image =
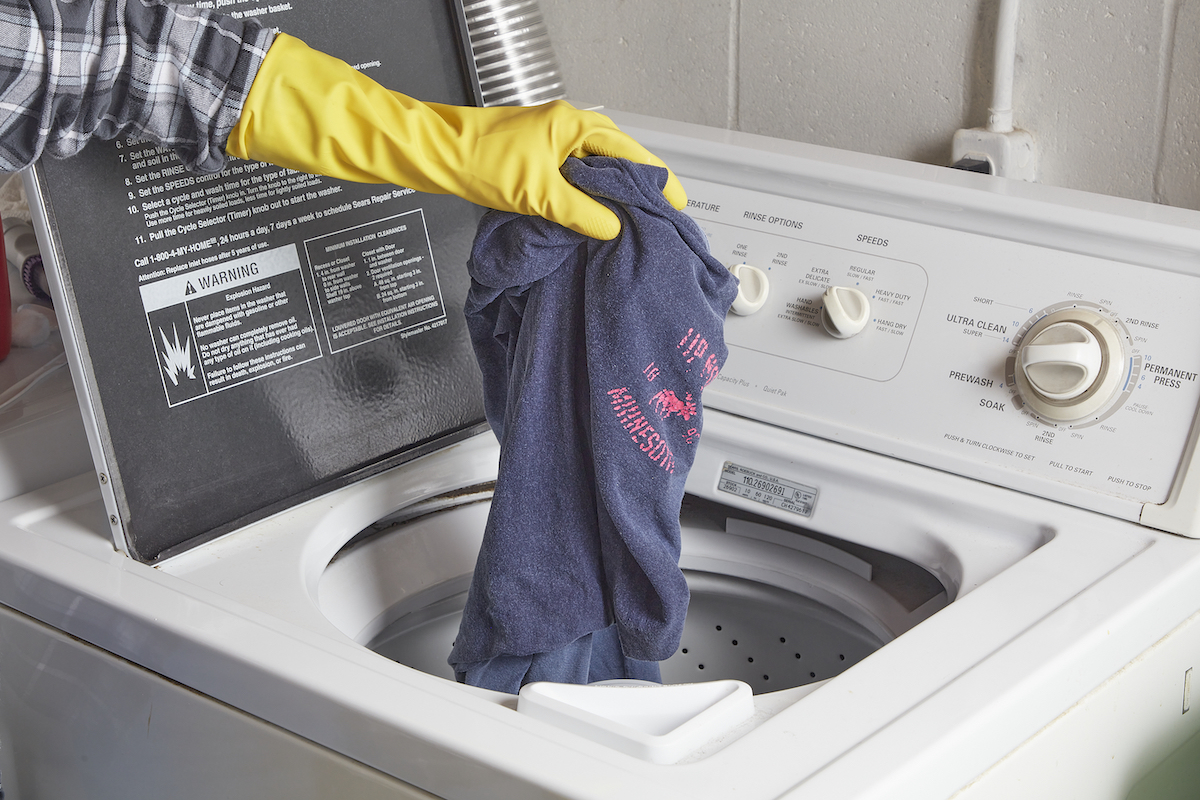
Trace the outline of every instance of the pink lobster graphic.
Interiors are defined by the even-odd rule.
[[[652,399],[653,407],[660,418],[665,419],[676,413],[686,421],[697,414],[697,406],[690,393],[686,394],[685,400],[680,400],[673,391],[664,389],[656,394]]]

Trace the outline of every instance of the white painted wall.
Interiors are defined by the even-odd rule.
[[[985,125],[990,91],[997,0],[570,0],[540,0],[571,99],[635,112],[935,164],[948,163],[955,129]],[[1039,150],[1041,182],[1200,210],[1200,0],[1022,0],[1014,94],[1015,124],[1034,133]]]

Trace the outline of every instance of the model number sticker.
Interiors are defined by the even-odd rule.
[[[740,466],[727,461],[724,465],[718,487],[720,491],[728,493],[770,506],[808,517],[812,515],[818,495],[817,489]]]

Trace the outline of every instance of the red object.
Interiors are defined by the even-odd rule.
[[[4,248],[3,233],[2,225],[0,228],[0,265],[3,265],[3,274],[0,278],[0,360],[6,358],[10,351],[12,339],[12,306],[8,275],[7,260]]]

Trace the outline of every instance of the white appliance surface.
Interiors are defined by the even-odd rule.
[[[62,358],[63,342],[55,331],[49,340],[38,348],[12,348],[9,356],[0,363],[0,386],[17,387],[10,401],[0,408],[0,426],[6,443],[0,461],[0,498],[6,499],[76,475],[91,468],[91,461],[78,404],[73,391],[71,377],[67,369],[55,366]]]
[[[705,431],[688,487],[692,494],[780,525],[684,533],[684,569],[730,575],[820,599],[877,635],[886,644],[831,680],[755,695],[750,719],[726,724],[676,763],[653,763],[574,726],[516,711],[517,699],[470,688],[400,665],[363,646],[400,614],[463,588],[478,544],[485,496],[474,488],[495,477],[496,442],[485,434],[313,500],[151,567],[116,553],[93,472],[0,502],[0,621],[53,644],[23,658],[26,674],[76,687],[87,681],[74,649],[94,649],[161,693],[161,681],[254,724],[212,728],[254,749],[264,722],[275,754],[293,747],[388,796],[467,798],[745,798],[1085,796],[1122,798],[1152,767],[1200,730],[1190,691],[1200,652],[1200,542],[1180,496],[1191,463],[1200,390],[1200,321],[1190,310],[1200,298],[1200,214],[614,113],[616,121],[674,167],[719,260],[759,267],[771,289],[760,312],[728,320],[729,362],[706,396]],[[1068,306],[1104,318],[1119,338],[1101,363],[1115,376],[1113,396],[1083,418],[1057,422],[1038,416],[1017,390],[1015,361],[1042,318]],[[138,786],[137,755],[115,755],[100,735],[24,765],[4,760],[17,722],[44,721],[44,735],[104,718],[154,733],[154,715],[122,693],[56,694],[12,685],[0,671],[0,763],[6,787],[35,786],[35,771],[77,764],[79,754],[131,759],[124,781]],[[901,557],[929,571],[946,590],[936,602],[908,604],[852,577],[861,564],[809,545],[806,570],[793,570],[795,528]],[[856,337],[833,339],[821,327],[821,296],[831,286],[858,287],[870,302],[871,318]],[[404,510],[475,521],[399,534],[371,551],[346,547],[361,531]],[[211,786],[223,786],[214,737],[190,737],[184,753],[156,750],[154,764],[212,759]],[[205,785],[190,782],[174,796],[201,796]],[[14,433],[5,427],[0,446],[10,456]]]

